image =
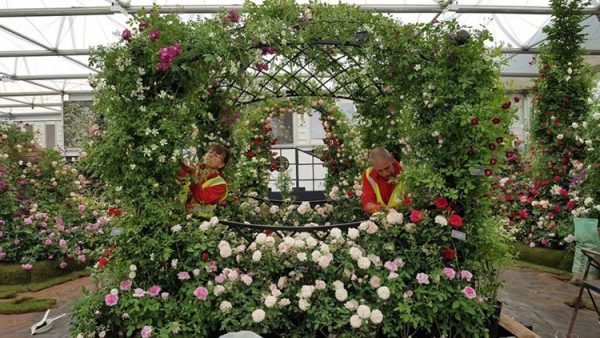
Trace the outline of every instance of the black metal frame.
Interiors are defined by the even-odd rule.
[[[294,150],[295,158],[294,162],[288,160],[290,165],[295,165],[295,172],[296,176],[294,180],[296,181],[295,188],[298,191],[302,189],[299,183],[308,181],[312,183],[312,190],[316,192],[315,185],[317,181],[325,181],[325,178],[321,179],[315,179],[315,166],[321,164],[315,163],[315,158],[318,158],[312,152],[304,150],[294,147],[283,147],[279,148],[272,148],[272,151],[277,151],[279,156],[283,156],[283,151],[288,150]],[[312,174],[310,179],[301,179],[299,173],[301,166],[311,166]],[[300,152],[307,154],[311,157],[311,163],[300,163]],[[270,183],[276,180],[269,178]]]

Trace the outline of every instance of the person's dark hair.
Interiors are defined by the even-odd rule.
[[[215,144],[210,147],[208,151],[213,151],[217,154],[221,156],[223,159],[224,166],[226,166],[229,160],[230,156],[230,151],[224,146],[219,144]]]

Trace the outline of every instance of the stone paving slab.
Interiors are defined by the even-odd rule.
[[[563,280],[559,279],[557,275],[541,272],[527,268],[511,267],[500,274],[500,278],[504,281],[504,286],[499,292],[499,297],[503,302],[503,313],[515,319],[525,325],[532,325],[535,333],[544,338],[564,337],[572,314],[572,308],[564,304],[565,301],[577,296],[579,288]],[[38,292],[22,294],[39,297],[57,298],[58,303],[51,311],[50,316],[55,316],[69,311],[69,303],[81,297],[81,288],[85,287],[89,289],[93,288],[93,283],[88,276],[77,280],[58,285]],[[41,319],[44,312],[17,315],[0,315],[0,338],[19,338],[30,337],[30,326]],[[578,314],[573,338],[600,338],[600,326],[594,311],[582,309]],[[40,338],[63,338],[68,337],[68,328],[70,320],[67,316],[56,321],[52,330],[46,333],[34,336]]]
[[[75,300],[80,298],[82,294],[82,286],[91,290],[94,286],[93,281],[88,277],[84,277],[76,280],[57,285],[41,291],[22,293],[19,295],[43,298],[52,298],[57,299],[57,303],[50,311],[49,317],[54,317],[70,311],[69,306]],[[18,338],[31,337],[30,332],[30,327],[35,323],[42,319],[46,311],[40,312],[15,315],[0,315],[0,338]],[[53,324],[54,328],[47,332],[42,334],[38,334],[32,337],[44,338],[64,338],[69,337],[68,330],[70,320],[70,316],[66,316],[57,320]]]
[[[515,319],[523,325],[533,325],[533,331],[541,337],[565,337],[570,322],[573,309],[564,303],[566,301],[577,296],[580,288],[571,284],[567,280],[561,279],[556,275],[526,268],[512,267],[500,273],[500,277],[504,282],[504,286],[499,292],[499,297],[503,304],[503,313]],[[600,338],[600,328],[595,311],[580,309],[578,313],[574,331],[573,338]],[[594,299],[600,300],[600,295]]]

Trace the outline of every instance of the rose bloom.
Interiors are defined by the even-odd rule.
[[[147,293],[152,297],[158,296],[161,290],[161,288],[157,285],[153,285],[148,291]]]
[[[223,313],[227,313],[232,308],[232,304],[230,302],[226,301],[222,301],[219,307],[219,308]]]
[[[443,269],[443,273],[451,280],[456,276],[456,271],[454,269],[447,267]]]
[[[144,338],[149,338],[152,334],[153,329],[152,326],[144,326],[141,331],[141,337]]]
[[[463,223],[463,220],[459,215],[453,214],[448,219],[449,224],[455,228],[457,229],[461,227]]]
[[[271,296],[267,296],[264,301],[264,303],[267,308],[271,308],[276,304],[277,300],[275,297]]]
[[[461,273],[461,278],[467,280],[467,281],[471,281],[472,277],[473,277],[472,273],[466,270],[462,270]]]
[[[365,270],[369,268],[371,264],[371,261],[366,257],[360,257],[357,262],[358,263],[358,267]]]
[[[188,272],[184,271],[183,271],[177,274],[179,280],[183,281],[185,280],[189,280],[191,278]]]
[[[360,327],[362,324],[362,319],[357,315],[352,315],[350,319],[350,323],[353,328],[360,328]]]
[[[476,293],[474,289],[472,287],[468,286],[464,288],[462,292],[467,298],[472,299],[476,297]]]
[[[385,300],[389,299],[390,295],[390,291],[388,287],[384,286],[382,286],[377,289],[377,294],[380,299]]]
[[[105,303],[107,306],[111,306],[111,307],[117,304],[119,298],[118,295],[112,294],[112,293],[105,296]]]
[[[196,296],[196,298],[200,300],[204,300],[206,299],[208,295],[208,291],[206,288],[202,287],[197,287],[194,292],[194,296]]]
[[[146,293],[143,289],[139,288],[136,288],[134,291],[133,297],[140,298],[138,297],[143,297]]]
[[[130,289],[132,285],[132,281],[128,280],[124,280],[120,282],[120,289],[124,291],[130,290]]]
[[[346,300],[348,296],[348,291],[343,288],[337,288],[335,292],[335,296],[338,301],[344,301]]]
[[[381,280],[380,278],[376,276],[372,276],[369,281],[370,285],[374,288],[379,288],[381,285]]]
[[[410,218],[411,222],[416,223],[422,222],[423,212],[419,210],[412,210],[410,214]]]
[[[369,307],[365,305],[359,305],[357,309],[357,313],[359,317],[363,319],[367,319],[370,317],[371,313],[371,311]]]
[[[381,323],[383,319],[383,315],[381,311],[377,309],[376,309],[371,312],[370,319],[373,324],[377,324],[376,325]]]
[[[418,273],[416,277],[417,280],[419,284],[429,284],[429,276],[427,274],[423,273]]]

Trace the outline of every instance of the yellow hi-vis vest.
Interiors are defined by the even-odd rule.
[[[403,180],[400,180],[396,185],[393,191],[387,204],[387,208],[396,208],[402,201],[404,186]],[[373,168],[368,168],[365,173],[366,177],[371,185],[375,193],[377,199],[377,203],[385,205],[382,198],[379,187],[377,183],[370,175]]]
[[[210,218],[214,215],[214,211],[216,208],[216,203],[206,205],[197,203],[190,194],[191,194],[190,188],[191,182],[187,182],[189,183],[185,184],[180,199],[184,203],[188,203],[188,199],[193,206],[191,210],[192,213],[198,216],[206,218]],[[227,183],[222,177],[218,176],[207,180],[200,187],[204,189],[207,188],[221,185],[225,185],[226,189],[225,192],[218,202],[222,202],[228,197]]]

